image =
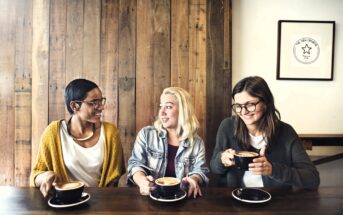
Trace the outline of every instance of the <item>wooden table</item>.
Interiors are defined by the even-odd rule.
[[[204,214],[261,214],[265,215],[276,214],[343,214],[343,187],[327,187],[321,188],[317,191],[293,191],[267,190],[272,194],[272,199],[267,203],[260,205],[249,205],[241,203],[231,197],[232,188],[218,188],[210,187],[202,189],[204,196],[197,199],[186,199],[179,202],[169,203],[156,202],[148,197],[139,195],[138,188],[130,188],[126,187],[116,188],[86,188],[86,192],[90,193],[91,198],[87,203],[72,208],[58,209],[52,208],[47,204],[47,200],[43,198],[38,189],[34,188],[0,187],[0,214],[103,214],[195,214],[199,215]]]

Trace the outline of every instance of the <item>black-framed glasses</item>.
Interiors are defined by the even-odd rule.
[[[234,104],[231,106],[232,110],[238,114],[242,112],[241,111],[243,110],[243,107],[246,111],[251,112],[255,111],[256,109],[257,104],[259,104],[261,100],[260,100],[256,102],[249,102],[245,104]]]
[[[94,108],[99,108],[100,106],[104,106],[106,103],[106,98],[104,97],[100,99],[95,99],[91,101],[84,101],[86,100],[80,101],[76,100],[75,102],[83,103],[87,103],[89,105]]]

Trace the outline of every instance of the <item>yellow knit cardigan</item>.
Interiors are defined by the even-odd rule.
[[[34,179],[35,181],[36,176],[46,171],[54,171],[61,180],[61,181],[65,182],[69,181],[69,180],[63,158],[62,151],[60,136],[60,128],[62,120],[54,121],[45,129],[40,141],[40,146],[36,162],[33,167],[30,178],[30,186],[35,186]],[[105,187],[118,182],[120,177],[125,171],[123,152],[122,146],[120,142],[120,138],[118,129],[112,124],[108,122],[103,122],[105,138],[104,149],[104,160],[101,173],[101,176],[98,187]]]

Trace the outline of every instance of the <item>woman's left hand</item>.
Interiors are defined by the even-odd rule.
[[[202,196],[202,193],[199,185],[198,184],[197,180],[193,179],[195,178],[189,177],[185,177],[182,179],[182,183],[187,185],[188,187],[188,197],[189,197],[193,195],[193,198],[195,198],[198,196],[196,195]]]
[[[261,149],[259,158],[255,158],[252,163],[249,164],[249,171],[251,171],[255,174],[264,176],[268,176],[272,175],[272,165],[267,159],[265,156],[265,151],[266,147],[264,145]]]

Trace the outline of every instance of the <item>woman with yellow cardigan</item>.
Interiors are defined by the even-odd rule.
[[[71,116],[68,120],[63,120],[53,121],[45,130],[41,138],[40,146],[37,159],[34,165],[31,173],[30,182],[31,186],[40,187],[43,196],[47,196],[52,187],[55,182],[82,181],[89,187],[94,187],[117,186],[120,177],[125,171],[123,159],[123,153],[118,130],[113,124],[101,121],[102,114],[106,100],[102,95],[101,91],[95,83],[85,79],[75,79],[69,83],[65,90],[65,101],[67,109]]]

